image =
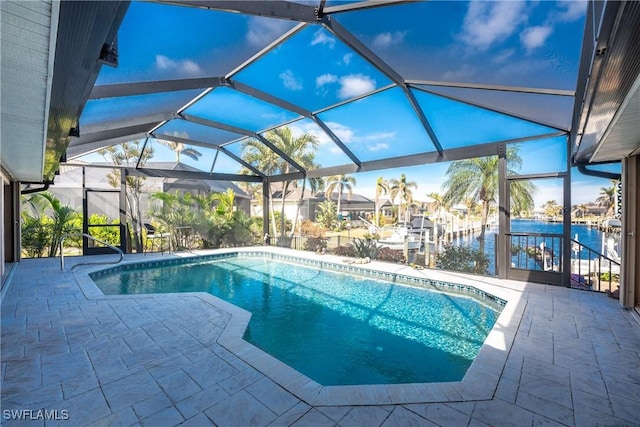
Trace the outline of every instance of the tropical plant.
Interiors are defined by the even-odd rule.
[[[600,195],[595,201],[598,205],[606,208],[606,215],[609,216],[614,213],[615,205],[615,200],[617,192],[617,180],[612,180],[612,187],[601,187],[600,191]]]
[[[61,201],[51,192],[46,191],[32,194],[22,202],[31,209],[23,211],[23,220],[24,226],[22,230],[22,236],[26,237],[26,241],[27,252],[31,255],[39,257],[44,253],[45,246],[49,248],[48,253],[48,257],[55,257],[58,251],[61,237],[65,234],[72,233],[78,233],[82,230],[77,227],[77,220],[80,214],[73,208],[67,205],[62,205]],[[48,212],[52,216],[47,216]],[[32,232],[33,236],[29,236]]]
[[[186,144],[179,142],[158,139],[160,140],[156,140],[161,144],[166,146],[176,154],[176,162],[179,163],[180,161],[180,156],[183,155],[197,161],[203,154],[193,148],[187,146]]]
[[[310,191],[315,194],[318,190],[324,186],[324,180],[321,178],[306,178],[302,180],[302,188],[298,202],[296,207],[296,211],[293,222],[293,225],[291,229],[290,236],[291,237],[294,235],[296,226],[298,224],[298,220],[301,207],[303,203],[306,187],[307,182],[309,183]],[[297,181],[293,184],[297,186]],[[314,168],[318,166],[319,165],[314,165]],[[302,224],[299,225],[302,227]]]
[[[395,205],[395,201],[398,201],[397,206],[397,212],[403,212],[405,222],[410,220],[408,209],[413,200],[413,196],[412,189],[417,189],[417,183],[413,181],[407,181],[405,174],[401,174],[400,180],[392,179],[389,181],[390,187],[390,196],[393,204]],[[399,216],[395,219],[399,221]]]
[[[476,200],[481,206],[481,212],[480,251],[484,252],[484,243],[485,231],[491,207],[497,203],[498,195],[498,164],[499,160],[497,156],[490,156],[463,160],[452,162],[446,173],[448,178],[442,185],[444,192],[444,200],[449,204],[459,203],[468,198]],[[536,187],[529,180],[513,180],[510,187],[513,200],[517,200],[517,206],[519,210],[530,210],[533,206],[533,195]],[[506,162],[509,175],[515,174],[520,168],[523,163],[516,147],[511,146],[507,148]]]
[[[479,274],[488,274],[489,257],[483,251],[463,246],[457,246],[450,244],[446,244],[443,253],[438,254],[436,261],[436,268],[455,271]]]
[[[377,259],[380,249],[383,247],[374,240],[368,239],[362,239],[358,238],[353,240],[352,244],[354,248],[356,256],[360,258],[364,258]]]
[[[143,224],[143,219],[141,207],[141,198],[145,188],[146,177],[134,176],[127,174],[125,177],[125,198],[127,207],[126,212],[128,225],[127,229],[131,230],[134,245],[137,252],[142,252],[143,248],[142,234]],[[134,167],[144,165],[153,155],[153,150],[150,146],[143,150],[140,141],[135,141],[127,142],[98,150],[98,153],[104,157],[107,161],[122,168],[127,167]],[[115,188],[120,188],[121,184],[121,177],[122,169],[113,169],[107,176],[110,185]]]
[[[375,209],[374,226],[380,227],[384,225],[380,213],[381,206],[380,201],[381,196],[390,194],[390,187],[389,182],[381,177],[379,177],[376,182],[375,203]]]
[[[542,206],[546,216],[549,217],[554,218],[562,215],[563,208],[554,200],[550,200],[545,202]]]
[[[325,198],[329,200],[331,199],[331,195],[337,190],[337,214],[341,214],[341,207],[342,195],[346,189],[347,195],[347,199],[350,200],[352,196],[354,187],[356,183],[356,179],[350,176],[342,174],[343,175],[337,175],[331,176],[326,179],[326,183]]]
[[[318,206],[318,211],[316,216],[318,223],[326,229],[332,229],[336,225],[337,219],[336,221],[337,209],[336,204],[330,200],[326,200],[319,203]]]
[[[580,204],[573,207],[573,209],[572,214],[576,216],[577,217],[584,217],[588,211],[588,209],[589,209],[587,204]]]
[[[294,162],[307,171],[319,166],[314,162],[319,143],[317,137],[309,133],[305,133],[295,138],[291,129],[285,126],[266,132],[263,138]],[[264,173],[268,175],[281,174],[285,175],[295,171],[295,167],[288,161],[283,158],[259,139],[251,138],[244,142],[244,151],[243,160],[255,166]],[[286,180],[282,182],[280,232],[284,237],[285,229],[285,202],[292,180]],[[272,192],[269,190],[270,206],[270,211],[273,212]],[[277,233],[274,226],[274,235]]]

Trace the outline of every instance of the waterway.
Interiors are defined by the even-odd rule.
[[[571,228],[571,238],[598,252],[602,252],[603,248],[603,240],[611,236],[619,242],[619,234],[608,234],[601,231],[594,227],[590,227],[586,225],[573,224]],[[552,223],[534,220],[511,220],[511,232],[546,233],[561,234],[563,229],[563,225],[559,223]],[[489,275],[495,275],[496,242],[497,228],[486,230],[485,237],[485,246],[484,251],[489,259]],[[458,246],[470,247],[475,249],[479,249],[480,243],[478,239],[479,233],[465,236],[454,239],[451,243]],[[559,248],[553,248],[558,254]]]

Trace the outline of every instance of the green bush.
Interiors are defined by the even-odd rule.
[[[436,257],[436,268],[455,271],[478,274],[487,274],[488,270],[489,260],[486,254],[479,250],[461,246],[454,246],[449,244],[445,246],[444,251]]]
[[[393,250],[386,247],[384,247],[379,250],[377,260],[379,261],[395,263],[405,263],[406,259],[402,251],[397,250]]]
[[[357,238],[352,243],[356,256],[360,258],[369,258],[373,260],[378,258],[379,252],[382,247],[374,240],[367,239],[363,239]]]

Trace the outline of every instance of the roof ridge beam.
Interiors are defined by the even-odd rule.
[[[131,96],[149,94],[164,92],[170,92],[188,90],[213,88],[221,86],[225,84],[225,79],[223,75],[218,77],[196,78],[186,79],[164,80],[100,85],[94,86],[90,94],[89,99],[102,99],[127,96]]]

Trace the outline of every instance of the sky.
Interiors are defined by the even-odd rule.
[[[410,90],[444,150],[567,130],[571,121],[572,97],[440,87],[427,82],[457,82],[563,90],[575,90],[586,3],[579,1],[516,1],[488,2],[438,1],[413,3],[338,14],[334,18],[404,79],[425,81]],[[316,115],[362,162],[434,151],[435,146],[402,88],[393,86],[393,80],[320,25],[300,26],[292,21],[152,3],[133,2],[119,32],[119,67],[103,67],[96,84],[107,84],[217,76],[225,76],[244,85],[272,95]],[[317,136],[320,146],[315,160],[324,167],[343,165],[351,160],[313,120],[228,87],[217,87],[186,109],[184,113],[258,133],[286,122],[296,134],[308,132]],[[80,121],[86,133],[103,122],[181,108],[201,91],[179,91],[170,93],[88,101]],[[538,140],[521,146],[522,174],[565,170],[564,138]],[[242,137],[238,134],[215,130],[173,119],[157,132],[216,145]],[[417,195],[440,191],[448,164],[407,168],[406,175],[420,185]],[[595,200],[594,189],[608,184],[585,177],[575,177],[574,204]],[[377,177],[400,177],[396,171],[383,171],[356,175],[358,193],[372,195]],[[559,196],[556,183],[540,181],[535,205]],[[210,172],[215,150],[195,147],[204,155],[191,165]],[[237,162],[220,154],[213,172],[231,173],[237,170]],[[156,142],[154,161],[173,161],[176,155]],[[245,61],[288,32],[290,37],[244,67]],[[241,156],[241,143],[226,146],[232,152]]]

